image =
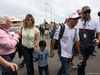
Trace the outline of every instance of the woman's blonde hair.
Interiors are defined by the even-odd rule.
[[[27,14],[25,18],[25,23],[24,28],[27,28],[27,23],[26,23],[30,16],[32,19],[32,25],[30,26],[34,27],[34,23],[35,23],[34,17],[30,14]]]

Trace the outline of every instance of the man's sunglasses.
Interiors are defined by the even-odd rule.
[[[90,15],[91,11],[86,11],[82,13],[86,14],[89,13]]]

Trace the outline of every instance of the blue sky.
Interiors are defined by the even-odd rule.
[[[31,14],[33,15],[35,19],[35,23],[37,24],[38,23],[43,23],[45,18],[49,23],[51,20],[51,11],[52,9],[52,21],[54,21],[58,23],[60,23],[64,22],[65,18],[67,18],[68,15],[73,12],[77,10],[77,9],[81,9],[84,6],[90,6],[91,10],[92,10],[91,15],[91,17],[95,19],[99,19],[99,16],[98,18],[97,14],[100,10],[100,4],[99,0],[0,0],[0,14],[4,14],[10,16],[8,17],[12,17],[12,16],[21,20],[23,20],[27,14]],[[47,4],[45,4],[46,2]],[[47,5],[48,3],[49,5]],[[50,7],[48,6],[50,5]],[[49,8],[51,7],[51,9]]]

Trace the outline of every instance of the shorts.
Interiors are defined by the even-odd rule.
[[[47,30],[45,30],[45,34],[49,34],[49,31]]]

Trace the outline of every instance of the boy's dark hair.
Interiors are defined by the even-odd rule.
[[[39,43],[39,47],[43,46],[46,47],[46,42],[43,40],[42,39]]]

